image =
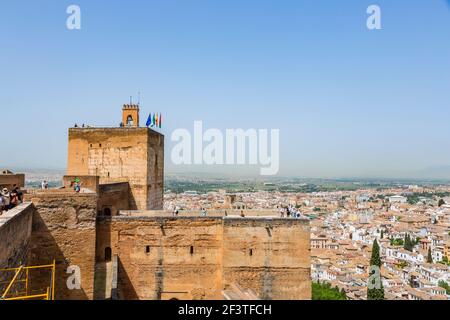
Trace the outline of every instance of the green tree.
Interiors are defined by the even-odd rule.
[[[438,286],[445,289],[448,296],[449,294],[450,296],[450,287],[448,283],[442,280],[438,282]]]
[[[429,263],[433,263],[433,261],[431,248],[431,246],[428,250],[427,262]]]
[[[409,241],[408,234],[405,234],[404,240],[404,244],[403,248],[406,250],[408,250],[409,245]]]
[[[347,298],[344,290],[339,290],[338,286],[334,288],[333,289],[329,283],[312,282],[312,300],[347,300]]]
[[[444,263],[442,264],[450,265],[449,260],[447,256],[444,256],[442,262]]]
[[[446,204],[444,200],[442,199],[440,199],[438,205],[440,207],[445,204]]]
[[[412,252],[415,244],[413,240],[412,240],[410,235],[408,234],[405,235],[404,245],[404,249],[408,251]]]
[[[376,280],[373,282],[381,284],[379,288],[369,288],[368,286],[367,293],[367,300],[385,300],[384,290],[381,277],[381,264],[382,266],[380,255],[380,248],[376,239],[375,238],[372,249],[372,254],[370,262],[370,267],[377,267],[380,271],[378,275],[374,274],[369,275],[369,281]]]

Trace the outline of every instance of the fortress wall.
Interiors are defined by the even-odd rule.
[[[98,219],[98,249],[97,256],[103,257],[104,249],[109,245],[112,249],[112,253],[119,256],[119,269],[118,273],[119,281],[119,298],[148,300],[161,299],[166,300],[175,299],[219,299],[221,295],[221,258],[222,220],[213,218],[199,219],[183,219],[114,217],[110,219]],[[193,251],[191,255],[191,245]]]
[[[23,174],[0,174],[0,188],[7,188],[10,190],[12,189],[14,185],[21,187],[21,188],[25,186],[25,175]]]
[[[0,216],[0,269],[9,268],[16,268],[22,265],[26,265],[31,235],[32,217],[34,209],[33,205],[30,203],[24,203],[9,211]]]
[[[85,189],[88,189],[94,192],[98,193],[99,191],[99,177],[97,176],[64,176],[63,179],[63,184],[64,188],[73,190],[73,183],[75,179],[79,179],[81,183],[81,187]]]
[[[129,182],[130,188],[130,209],[158,209],[162,208],[164,164],[164,136],[147,128],[71,128],[69,132],[68,175],[92,175],[100,177],[100,184]]]
[[[149,147],[147,157],[147,183],[148,187],[147,192],[148,197],[145,209],[152,209],[157,210],[163,208],[164,174],[164,136],[161,135],[153,131],[149,130],[148,133],[148,143]]]
[[[235,282],[244,288],[252,289],[260,298],[273,300],[311,300],[310,261],[310,230],[308,221],[295,219],[254,219],[224,218],[223,243],[223,270],[224,286],[227,287]]]
[[[310,262],[309,221],[304,220],[291,219],[198,217],[170,217],[157,215],[144,217],[118,216],[110,218],[99,218],[97,225],[97,259],[104,259],[105,248],[110,247],[113,255],[119,255],[119,298],[124,299],[222,299],[221,290],[228,288],[232,284],[238,284],[247,289],[251,289],[264,299],[311,299]],[[191,245],[194,251],[191,255]]]
[[[57,265],[56,282],[56,299],[61,300],[81,300],[93,298],[93,291],[95,260],[95,224],[97,203],[98,199],[96,193],[83,193],[77,194],[72,191],[54,190],[48,191],[42,190],[33,192],[25,196],[37,207],[33,217],[33,224],[30,248],[29,262],[34,265],[49,264],[56,260]],[[81,290],[69,290],[66,283],[70,274],[66,274],[68,266],[79,266],[81,273]],[[32,285],[39,288],[47,285],[47,274],[31,280]]]
[[[98,207],[99,213],[106,214],[105,209],[109,209],[112,216],[118,215],[119,211],[129,209],[130,205],[129,200],[130,187],[128,183],[115,183],[111,184],[106,184],[100,185]]]
[[[266,218],[264,217],[279,218],[279,213],[275,210],[271,209],[263,210],[247,210],[249,209],[241,210],[232,210],[230,209],[226,210],[207,210],[207,217],[215,217],[236,216],[240,217],[242,212],[246,217],[257,217]],[[124,216],[139,217],[172,217],[174,212],[166,210],[142,210],[138,211],[122,210],[119,214]],[[180,210],[178,216],[179,217],[199,217],[202,213],[198,210]]]

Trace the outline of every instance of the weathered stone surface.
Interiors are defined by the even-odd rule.
[[[4,213],[0,218],[0,269],[16,268],[22,266],[27,265],[32,226],[32,216],[34,208],[31,203],[26,203],[20,205],[12,210]],[[14,275],[14,272],[0,272],[0,294],[3,292],[7,283],[1,284],[1,282],[9,282]],[[19,289],[17,286],[13,288],[13,292]]]
[[[78,194],[71,191],[49,192],[41,191],[28,195],[36,208],[33,217],[33,230],[31,240],[29,262],[34,265],[42,265],[49,264],[56,260],[57,267],[56,280],[56,298],[65,300],[70,299],[93,299],[93,294],[95,263],[95,222],[97,210],[97,195],[93,193]],[[74,265],[79,266],[81,273],[81,290],[69,290],[66,283],[69,274],[66,273],[68,267]],[[32,282],[34,287],[43,287],[48,281],[47,276],[35,277]]]
[[[113,255],[119,256],[119,298],[127,299],[221,299],[223,290],[234,284],[238,284],[247,289],[251,289],[264,299],[311,299],[310,272],[309,222],[303,220],[239,218],[234,219],[218,217],[201,218],[197,217],[172,218],[168,217],[118,217],[99,219],[97,225],[97,260],[103,262],[107,248],[111,248]]]
[[[130,186],[129,193],[129,209],[162,209],[163,203],[164,161],[164,136],[148,128],[129,127],[125,128],[74,128],[69,130],[68,176],[82,175],[99,176],[101,184],[128,182]]]

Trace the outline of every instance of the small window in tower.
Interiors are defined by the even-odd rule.
[[[112,251],[110,247],[106,247],[105,250],[105,262],[110,262],[112,259]]]
[[[111,210],[111,209],[107,207],[108,208],[104,208],[103,213],[104,216],[110,216],[112,215]]]
[[[133,118],[130,114],[127,118],[127,126],[132,126],[134,123]]]
[[[253,256],[253,249],[250,249],[249,251],[249,255],[252,256]]]
[[[149,254],[151,250],[151,248],[148,244],[146,247],[146,254]]]
[[[190,254],[193,255],[194,253],[194,248],[192,245],[190,248]]]

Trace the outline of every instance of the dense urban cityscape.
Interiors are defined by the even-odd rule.
[[[379,243],[382,262],[381,273],[386,299],[405,300],[422,300],[449,299],[450,265],[448,260],[450,243],[450,185],[399,185],[395,186],[381,186],[340,191],[297,193],[274,191],[266,191],[231,193],[224,189],[201,194],[194,190],[187,190],[181,193],[166,191],[164,198],[166,210],[177,210],[181,216],[183,210],[251,209],[271,209],[291,206],[300,211],[302,216],[311,219],[311,272],[313,281],[330,284],[332,288],[337,288],[346,294],[347,299],[358,300],[367,298],[368,270],[374,239]],[[278,188],[274,183],[265,183],[265,187]],[[320,186],[308,185],[311,190]]]

